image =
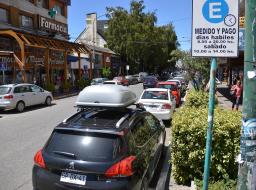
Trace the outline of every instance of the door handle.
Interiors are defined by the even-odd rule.
[[[24,96],[24,94],[20,95],[23,96]]]

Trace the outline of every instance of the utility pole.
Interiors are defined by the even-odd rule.
[[[243,119],[241,138],[240,143],[240,150],[241,158],[239,158],[238,190],[256,190],[256,0],[245,0],[245,37],[244,66],[244,70],[243,109]]]

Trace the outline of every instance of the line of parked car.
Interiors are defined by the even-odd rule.
[[[171,120],[173,113],[175,110],[175,108],[180,106],[181,102],[181,98],[185,93],[186,85],[187,85],[185,80],[182,76],[176,77],[173,78],[166,81],[158,81],[157,77],[153,76],[146,76],[148,77],[144,77],[143,86],[144,90],[138,101],[138,104],[142,107],[143,107],[148,111],[155,115],[158,118],[162,120]]]

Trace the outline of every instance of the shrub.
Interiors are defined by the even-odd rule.
[[[171,144],[173,175],[178,184],[184,184],[188,185],[192,179],[196,178],[198,179],[202,179],[204,162],[206,137],[208,109],[201,107],[200,109],[193,107],[187,107],[185,106],[176,112],[173,117],[172,126],[172,144]],[[212,150],[212,157],[210,175],[211,179],[215,181],[229,178],[234,180],[237,176],[237,170],[238,166],[235,162],[235,158],[239,152],[241,117],[241,112],[234,112],[217,108],[215,110]]]
[[[77,84],[78,89],[81,90],[85,87],[90,85],[90,80],[80,79],[79,81],[78,79],[76,86]]]
[[[186,97],[186,100],[185,105],[189,107],[197,107],[195,108],[202,107],[208,107],[209,97],[209,96],[208,92],[192,90],[190,91],[189,91]],[[215,98],[215,103],[217,106],[218,102],[218,101],[216,97]]]
[[[228,179],[224,179],[226,180],[222,180],[214,182],[209,182],[208,190],[236,190],[237,188],[236,189],[237,183],[237,181]],[[197,188],[195,189],[200,190],[203,188],[203,181],[197,180],[195,180],[196,186]]]
[[[51,93],[55,92],[55,85],[52,83],[48,83],[47,85],[46,83],[45,89],[48,91],[53,92]]]

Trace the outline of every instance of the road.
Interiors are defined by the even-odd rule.
[[[23,113],[17,113],[13,111],[0,112],[0,158],[1,162],[0,171],[0,190],[32,190],[32,183],[31,178],[33,163],[33,158],[37,150],[40,150],[50,135],[54,127],[64,119],[70,116],[76,112],[74,105],[76,97],[72,97],[54,101],[52,106],[48,107],[40,106],[29,108]],[[142,84],[131,86],[130,87],[136,94],[138,96],[142,93]]]

